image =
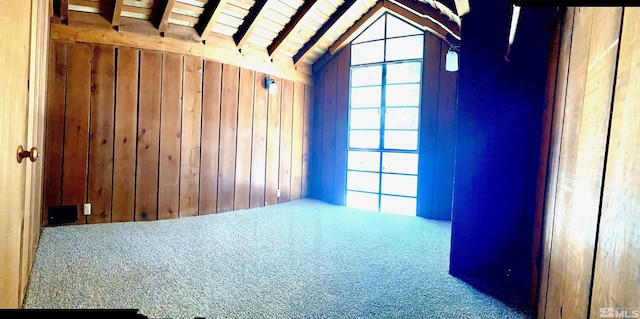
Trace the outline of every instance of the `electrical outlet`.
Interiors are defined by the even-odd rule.
[[[280,198],[281,194],[281,193],[280,189],[277,189],[277,193],[276,194],[277,198]]]
[[[91,215],[91,204],[89,203],[85,203],[84,205],[84,209],[83,211],[85,216]]]

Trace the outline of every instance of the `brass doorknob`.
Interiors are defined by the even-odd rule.
[[[39,152],[37,148],[36,147],[32,147],[30,151],[27,151],[23,149],[22,145],[21,144],[18,148],[17,153],[17,159],[18,163],[21,163],[23,158],[29,158],[31,162],[35,162],[38,158],[39,156]]]

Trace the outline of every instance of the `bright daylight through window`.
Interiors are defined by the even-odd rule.
[[[387,13],[372,24],[351,43],[351,71],[346,206],[375,211],[411,215],[416,215],[416,206],[419,146],[418,140],[420,100],[424,38],[424,32],[394,15]]]

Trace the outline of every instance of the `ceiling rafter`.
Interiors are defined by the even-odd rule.
[[[122,9],[124,1],[125,0],[115,0],[114,2],[112,19],[111,20],[111,24],[114,28],[115,27],[119,26],[121,17]]]
[[[339,51],[346,45],[348,44],[365,29],[374,22],[385,12],[387,11],[384,5],[384,1],[380,1],[374,6],[364,15],[337,40],[329,49],[330,54],[332,55]]]
[[[205,7],[204,11],[200,17],[199,21],[195,27],[197,31],[201,38],[205,41],[209,33],[215,24],[219,17],[223,8],[224,8],[228,1],[226,0],[210,0]]]
[[[233,37],[237,47],[241,49],[246,43],[249,38],[253,32],[258,23],[259,19],[264,13],[268,0],[257,0],[254,5],[250,10],[244,21],[236,33]]]
[[[311,1],[305,1],[288,23],[286,24],[284,28],[267,49],[269,55],[272,56],[276,55],[282,47],[283,44],[286,43],[289,37],[293,31],[297,28],[299,24],[305,16],[316,4],[318,0],[313,0]]]
[[[418,16],[429,19],[457,39],[460,40],[460,26],[456,22],[452,21],[444,15],[444,13],[430,5],[430,4],[419,1],[405,0],[392,0],[387,3],[398,5]]]
[[[174,6],[176,2],[176,0],[166,0],[166,4],[162,10],[162,15],[157,15],[161,17],[160,18],[158,22],[157,27],[160,32],[162,32],[166,31],[169,25],[168,21]]]
[[[308,41],[304,45],[295,55],[293,59],[294,64],[298,63],[299,60],[317,44],[317,43],[336,23],[357,1],[355,0],[346,0],[329,18],[322,26],[312,38]]]

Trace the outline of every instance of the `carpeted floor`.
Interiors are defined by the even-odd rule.
[[[306,199],[268,207],[197,217],[149,222],[53,227],[44,229],[36,255],[25,302],[26,308],[134,308],[150,318],[504,318],[524,318],[528,317],[447,274],[451,223],[412,217],[365,212]]]

